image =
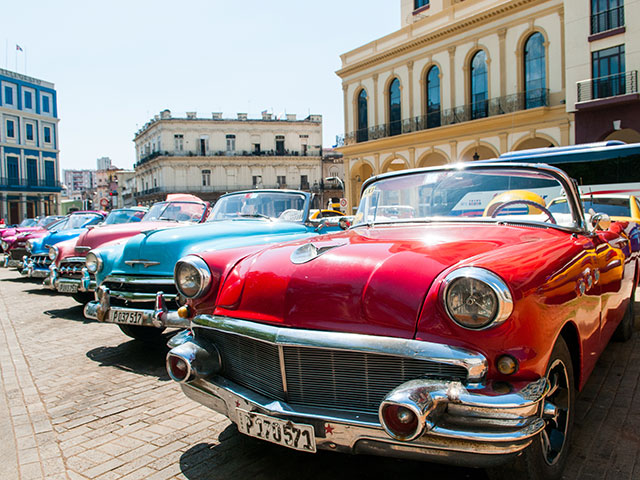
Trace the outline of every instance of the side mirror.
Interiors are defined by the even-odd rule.
[[[591,224],[594,230],[608,230],[611,224],[611,221],[609,215],[604,213],[595,213],[591,218]]]
[[[344,230],[348,229],[351,225],[352,223],[350,218],[346,217],[340,217],[339,220],[339,227],[343,230]]]

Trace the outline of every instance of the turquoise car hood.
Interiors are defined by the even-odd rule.
[[[31,240],[32,244],[31,255],[36,255],[49,252],[49,247],[63,241],[78,237],[88,229],[84,228],[79,228],[77,229],[62,230],[60,231],[50,233],[42,237]]]
[[[94,251],[102,256],[103,266],[96,279],[99,285],[107,275],[132,275],[173,276],[174,266],[179,259],[186,255],[199,252],[254,245],[276,243],[299,239],[318,234],[313,226],[289,222],[270,221],[259,219],[244,219],[209,223],[181,228],[174,228],[150,231],[133,236],[125,243],[103,249],[99,248]],[[324,233],[332,230],[324,229]]]

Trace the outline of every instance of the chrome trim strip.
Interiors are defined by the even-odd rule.
[[[142,265],[146,268],[160,264],[161,263],[156,261],[140,260],[130,260],[123,262],[127,265],[131,266],[138,265]]]
[[[115,282],[133,284],[152,284],[169,285],[173,285],[174,283],[173,277],[156,277],[134,276],[130,276],[108,275],[102,282]]]
[[[199,315],[193,319],[192,326],[198,326],[220,330],[265,341],[281,346],[321,348],[369,353],[385,354],[435,362],[462,367],[468,371],[468,382],[476,382],[484,378],[488,367],[486,358],[481,354],[462,348],[424,341],[381,336],[278,327],[227,317],[208,315]]]
[[[284,347],[281,345],[278,346],[278,351],[279,363],[282,380],[283,391],[286,399],[288,399],[288,390],[287,383],[286,368],[284,356]]]
[[[63,263],[80,263],[84,266],[86,258],[87,257],[68,257],[61,259],[60,262],[59,262],[61,266]]]

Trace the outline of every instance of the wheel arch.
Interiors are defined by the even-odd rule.
[[[568,322],[562,329],[559,336],[564,340],[569,350],[571,356],[571,360],[573,365],[574,381],[577,390],[581,390],[582,386],[581,382],[582,380],[582,351],[577,326],[572,322]]]

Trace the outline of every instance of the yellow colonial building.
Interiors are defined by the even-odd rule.
[[[573,144],[573,115],[566,107],[565,41],[564,2],[559,0],[402,0],[402,27],[398,31],[341,55],[342,67],[337,73],[342,79],[344,96],[345,132],[344,142],[339,150],[344,154],[345,181],[350,207],[357,206],[362,182],[372,175],[395,170],[496,157],[506,151],[548,146]]]

